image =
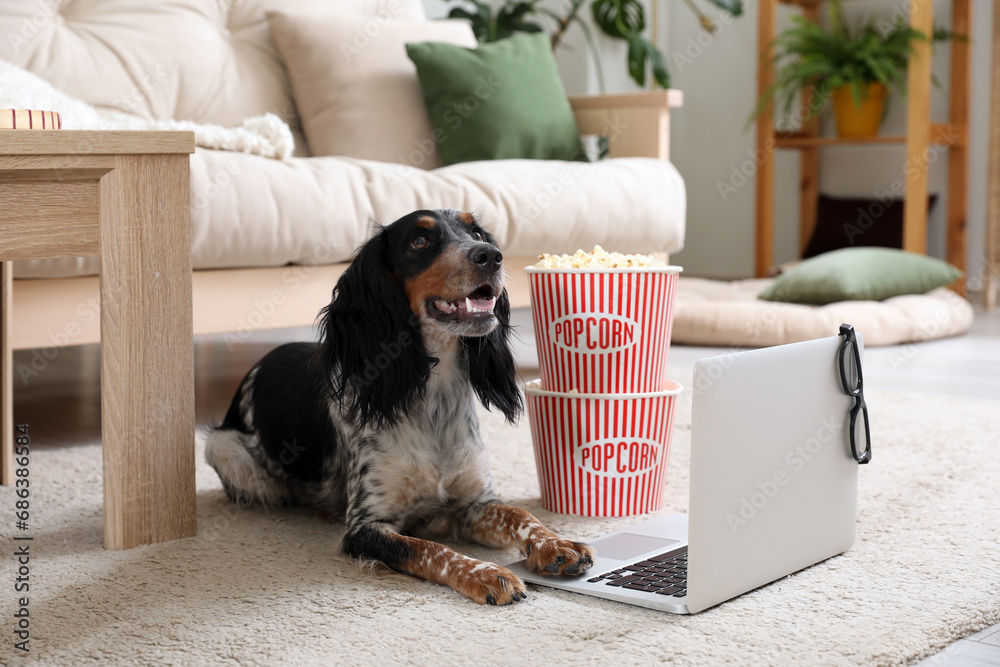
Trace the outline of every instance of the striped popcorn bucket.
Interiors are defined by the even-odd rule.
[[[645,513],[661,508],[677,398],[682,390],[681,385],[665,380],[661,391],[620,395],[561,393],[541,389],[540,380],[526,384],[525,391],[543,507],[554,512],[587,516],[619,517]]]
[[[578,391],[584,393],[629,393],[658,391],[663,383],[670,341],[673,304],[681,266],[620,269],[545,269],[527,268],[531,298],[531,306],[543,388],[557,392]]]
[[[11,109],[0,109],[0,129],[35,130],[53,130],[62,128],[62,121],[59,113],[50,111]]]

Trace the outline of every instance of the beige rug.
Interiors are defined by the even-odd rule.
[[[364,573],[337,552],[341,529],[305,511],[234,510],[198,452],[198,537],[121,552],[104,551],[101,546],[100,448],[35,449],[31,469],[35,539],[31,547],[31,651],[28,661],[12,661],[13,492],[0,488],[3,544],[0,663],[66,665],[103,661],[107,664],[248,665],[303,664],[369,665],[568,664],[800,665],[905,664],[932,654],[954,640],[1000,620],[1000,432],[997,428],[1000,403],[946,398],[873,394],[868,398],[873,421],[874,463],[861,471],[858,541],[852,551],[694,617],[676,616],[535,587],[525,602],[505,608],[479,607],[448,589],[402,576]],[[571,537],[590,538],[628,523],[627,519],[596,520],[553,515],[540,509],[528,428],[508,428],[489,416],[484,421],[498,488],[507,500],[536,512],[547,524]],[[690,431],[690,395],[677,421],[664,511],[686,511]],[[516,554],[457,544],[463,552],[504,563]]]

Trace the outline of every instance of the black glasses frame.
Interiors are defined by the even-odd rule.
[[[852,453],[858,464],[868,464],[871,459],[871,443],[868,411],[863,392],[863,378],[860,354],[856,334],[852,324],[842,324],[840,328],[840,335],[845,337],[839,351],[839,367],[842,384],[844,391],[855,400],[850,411],[850,443]],[[856,438],[856,427],[859,412],[863,418],[865,433],[865,448],[859,456]],[[848,378],[846,358],[849,349],[852,352],[857,373],[857,386],[852,389]]]

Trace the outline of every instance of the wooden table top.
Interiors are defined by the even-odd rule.
[[[121,154],[176,154],[193,153],[195,149],[194,133],[190,131],[81,130],[0,130],[0,155],[98,155]]]

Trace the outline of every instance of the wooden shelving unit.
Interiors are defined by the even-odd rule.
[[[992,64],[990,128],[990,153],[988,171],[988,192],[986,234],[986,254],[984,270],[983,292],[984,304],[989,310],[996,307],[998,291],[1000,284],[1000,0],[994,0],[993,7]]]
[[[805,122],[798,133],[778,132],[774,126],[772,108],[765,109],[757,123],[757,147],[763,157],[757,173],[756,202],[756,249],[755,270],[758,277],[768,276],[774,266],[774,150],[785,148],[801,151],[800,200],[800,253],[804,250],[815,226],[819,193],[820,149],[825,146],[853,144],[875,146],[896,143],[906,144],[903,244],[905,250],[925,254],[927,247],[928,150],[934,145],[948,147],[947,260],[961,270],[966,271],[967,233],[967,150],[971,49],[968,41],[951,40],[951,92],[948,124],[930,124],[930,98],[932,85],[931,46],[928,42],[917,42],[907,73],[907,132],[905,136],[880,136],[862,140],[820,136],[819,116]],[[776,15],[779,1],[800,7],[806,20],[819,21],[823,0],[760,0],[758,38],[761,58],[776,36]],[[910,24],[928,35],[933,31],[933,0],[910,0]],[[952,0],[952,32],[961,35],[970,35],[970,0]],[[758,99],[773,82],[773,70],[762,67],[758,71]],[[964,293],[964,280],[956,289]]]

